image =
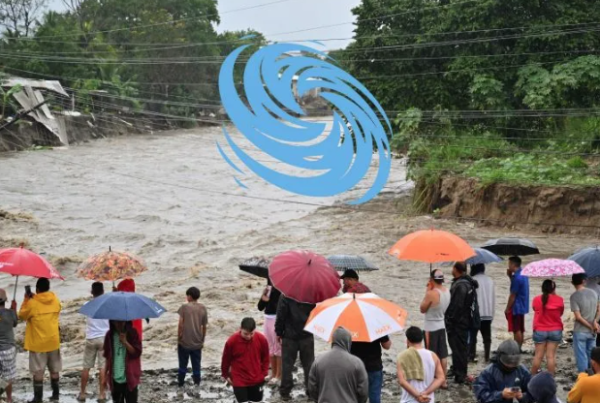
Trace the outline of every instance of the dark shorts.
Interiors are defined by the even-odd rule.
[[[435,331],[431,332],[425,332],[425,344],[427,349],[433,352],[437,355],[439,359],[444,359],[448,357],[448,351],[446,331],[445,329]]]
[[[525,315],[514,315],[513,313],[512,318],[512,327],[509,327],[509,331],[514,332],[512,333],[521,332],[525,333],[525,323],[524,319]]]

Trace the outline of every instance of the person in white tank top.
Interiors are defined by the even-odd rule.
[[[423,333],[421,329],[413,326],[407,329],[405,333],[407,340],[407,348],[413,348],[418,354],[422,368],[423,379],[412,379],[415,372],[420,372],[421,369],[419,365],[413,361],[407,364],[401,357],[402,353],[399,357],[397,365],[397,375],[399,383],[402,388],[402,393],[400,403],[435,403],[435,396],[434,392],[440,388],[445,381],[444,372],[440,361],[436,354],[428,350],[423,347]]]

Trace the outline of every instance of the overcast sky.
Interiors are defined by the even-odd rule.
[[[271,4],[249,10],[233,11],[267,3],[273,3],[277,0],[221,0],[218,7],[221,18],[221,23],[216,30],[220,32],[227,30],[236,30],[252,28],[267,35],[268,39],[284,41],[285,40],[306,40],[330,38],[349,38],[353,36],[354,24],[347,24],[319,29],[308,29],[328,25],[335,25],[353,21],[354,17],[351,12],[352,8],[360,4],[360,0],[283,0],[277,4]],[[325,42],[326,48],[331,49],[344,47],[350,40]],[[58,11],[64,8],[61,0],[49,0],[50,8]],[[300,30],[308,30],[303,32],[292,33],[284,35],[276,35],[285,32],[298,31]]]

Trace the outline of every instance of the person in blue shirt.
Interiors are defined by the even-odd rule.
[[[525,327],[525,323],[524,319],[525,315],[529,313],[529,279],[521,274],[522,270],[521,266],[522,260],[518,257],[514,256],[509,258],[508,265],[508,270],[512,275],[511,282],[510,295],[505,312],[508,318],[512,318],[508,328],[514,333],[514,339],[518,344],[521,349],[524,339]]]

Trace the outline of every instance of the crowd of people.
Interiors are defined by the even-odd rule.
[[[406,348],[397,358],[397,379],[402,391],[400,403],[434,403],[436,390],[449,388],[448,379],[459,385],[470,384],[478,403],[498,403],[518,401],[522,403],[559,403],[556,394],[556,351],[563,338],[564,300],[557,295],[554,280],[544,280],[540,293],[532,301],[535,352],[531,369],[520,364],[525,331],[525,316],[529,314],[529,281],[521,272],[521,259],[512,256],[508,262],[508,274],[511,285],[505,313],[513,339],[502,342],[494,355],[491,348],[492,326],[496,303],[495,284],[482,265],[473,265],[468,275],[466,263],[456,262],[452,268],[452,283],[448,288],[442,269],[432,270],[420,308],[424,316],[423,329],[413,326],[405,330]],[[251,317],[243,318],[239,329],[225,343],[221,363],[221,376],[231,386],[237,402],[262,402],[264,385],[278,387],[281,400],[291,402],[294,384],[293,371],[298,357],[303,368],[305,394],[317,403],[380,403],[383,381],[382,350],[390,350],[392,342],[388,336],[369,342],[352,342],[351,332],[341,326],[333,331],[331,350],[315,359],[313,335],[303,329],[315,304],[301,303],[282,295],[269,281],[258,303],[258,310],[264,312],[264,334],[257,330],[256,321]],[[18,313],[15,300],[6,309],[7,293],[0,288],[0,392],[5,393],[7,402],[12,402],[12,383],[16,377],[16,350],[14,330],[20,320],[26,322],[24,348],[29,354],[29,366],[33,380],[33,398],[29,403],[43,402],[44,376],[47,368],[50,374],[51,402],[60,400],[60,374],[62,370],[59,322],[61,303],[50,289],[50,280],[42,278],[37,281],[35,293],[28,291]],[[88,318],[78,401],[86,402],[90,371],[97,367],[99,374],[97,402],[106,402],[107,390],[115,403],[137,403],[141,378],[142,320],[127,322]],[[583,273],[571,276],[575,290],[570,299],[570,306],[575,318],[573,333],[573,348],[578,377],[568,396],[568,403],[599,403],[600,399],[600,288],[597,279],[587,280]],[[187,302],[179,308],[178,343],[179,370],[177,378],[179,398],[184,396],[186,375],[191,361],[193,389],[186,391],[193,397],[200,398],[202,352],[208,324],[207,308],[200,302],[200,290],[191,286],[186,292]],[[359,281],[358,273],[347,269],[342,276],[342,292],[370,293],[369,287]],[[488,365],[476,378],[468,374],[469,362],[477,361],[477,337],[480,332],[483,340],[483,358]],[[125,278],[114,291],[135,292],[135,281]],[[90,288],[93,299],[104,294],[104,284],[95,281]],[[453,365],[448,369],[449,347]],[[545,360],[546,371],[540,370]]]

